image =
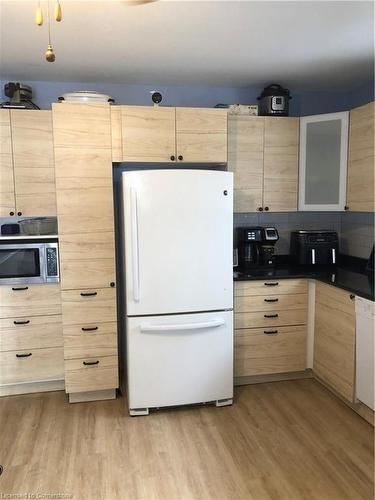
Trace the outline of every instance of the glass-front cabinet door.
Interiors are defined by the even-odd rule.
[[[306,211],[344,211],[346,195],[347,161],[349,112],[336,113],[303,117],[300,120],[300,162],[299,185],[299,210]]]

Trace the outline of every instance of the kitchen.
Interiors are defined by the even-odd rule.
[[[0,221],[0,438],[2,445],[0,494],[59,495],[65,498],[313,498],[373,498],[374,348],[373,222],[374,204],[374,114],[372,41],[362,48],[369,63],[356,68],[358,75],[334,91],[344,73],[313,76],[308,64],[295,67],[288,78],[277,77],[284,68],[268,67],[261,85],[247,74],[245,92],[239,65],[231,78],[217,76],[218,88],[209,79],[209,69],[221,67],[214,54],[203,64],[187,53],[186,69],[178,66],[172,49],[153,86],[136,84],[152,77],[157,51],[148,54],[143,69],[129,60],[125,66],[139,81],[115,69],[100,83],[95,57],[83,68],[80,54],[75,62],[69,57],[72,35],[82,31],[84,18],[106,46],[113,43],[98,19],[108,15],[112,23],[140,29],[139,16],[144,16],[145,30],[157,31],[177,14],[173,1],[128,5],[124,2],[95,2],[87,12],[84,3],[18,2],[24,11],[17,22],[33,41],[13,59],[5,56],[4,91],[1,110]],[[297,7],[291,2],[183,2],[186,24],[172,25],[168,40],[177,40],[178,30],[205,32],[199,16],[223,23],[226,15],[247,27],[251,15],[261,20],[271,10],[300,20],[307,48],[310,37],[330,40],[330,29],[352,46],[349,30],[373,36],[370,2],[328,2],[319,6],[319,16],[337,16],[346,27],[314,19],[315,5],[308,1]],[[13,2],[2,2],[3,15],[14,22],[19,13]],[[49,22],[53,30],[45,60],[41,49]],[[12,46],[16,31],[2,22],[7,47]],[[100,46],[96,56],[105,66],[116,54],[102,53]],[[196,42],[214,50],[207,34]],[[241,29],[236,43],[250,43]],[[26,57],[34,63],[21,69]],[[271,84],[283,80],[291,86]]]

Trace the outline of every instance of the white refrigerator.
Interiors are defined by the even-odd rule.
[[[192,169],[127,171],[122,173],[123,224],[126,318],[125,322],[127,382],[129,412],[131,416],[148,414],[150,408],[212,402],[219,406],[231,404],[233,396],[233,180],[230,172]]]

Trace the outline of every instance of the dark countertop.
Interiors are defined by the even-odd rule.
[[[296,265],[292,263],[282,263],[278,264],[273,268],[257,269],[244,272],[234,271],[234,281],[273,279],[277,279],[308,278],[317,280],[337,287],[369,300],[374,301],[374,274],[366,272],[365,267],[361,264],[345,261],[337,266],[325,266],[321,267]]]

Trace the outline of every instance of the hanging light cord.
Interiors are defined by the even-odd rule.
[[[51,45],[51,35],[50,18],[50,2],[51,1],[47,0],[47,8],[48,26],[48,33],[49,45]]]

